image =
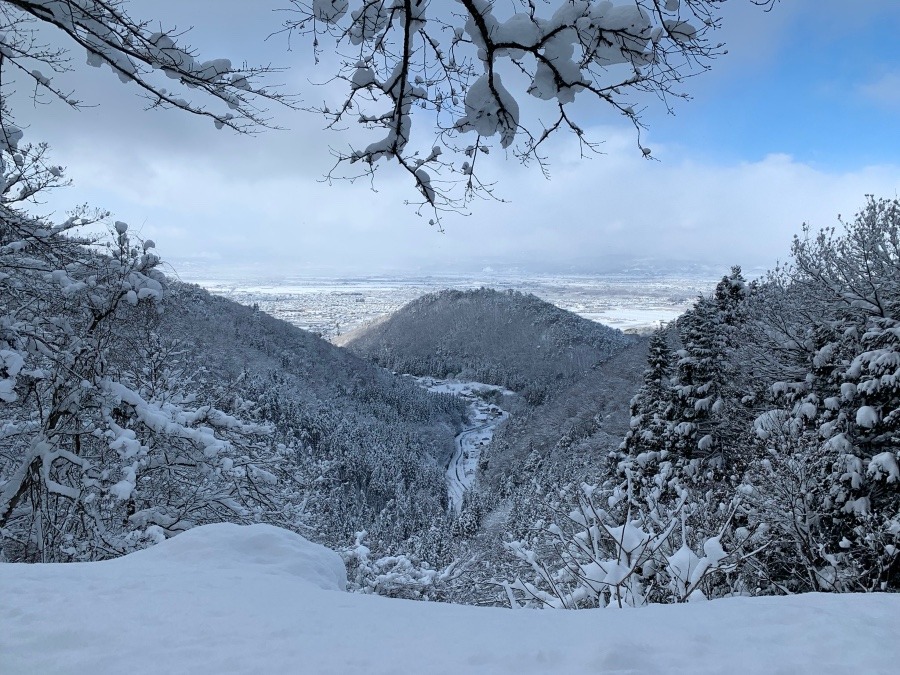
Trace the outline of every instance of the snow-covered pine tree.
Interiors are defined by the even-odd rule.
[[[663,438],[669,413],[670,377],[673,354],[668,342],[666,328],[658,328],[650,338],[648,347],[647,366],[644,372],[641,387],[630,403],[630,429],[626,436],[621,449],[628,454],[635,454],[646,451],[658,451],[662,449]]]
[[[617,463],[616,472],[629,471],[636,491],[641,494],[665,489],[665,476],[659,476],[660,471],[667,475],[670,464],[667,459],[671,453],[666,449],[667,430],[673,410],[672,396],[673,392],[670,381],[674,354],[669,344],[668,329],[661,327],[654,332],[649,341],[647,363],[640,388],[630,402],[630,428],[614,457]]]
[[[747,286],[739,267],[735,266],[718,284],[711,298],[702,297],[677,323],[683,348],[677,351],[674,371],[671,421],[667,435],[667,448],[677,457],[690,463],[698,459],[706,466],[727,475],[733,467],[741,464],[742,458],[736,448],[749,416],[742,404],[743,395],[738,381],[740,366],[733,357],[736,346],[740,344],[746,312]]]
[[[721,374],[724,357],[717,305],[709,299],[701,297],[693,308],[680,318],[677,324],[683,347],[677,351],[672,385],[674,394],[672,398],[671,419],[666,438],[666,449],[682,462],[689,463],[693,460],[710,458],[721,454],[721,445],[715,433],[718,422],[717,415],[724,405],[721,398],[722,382]]]
[[[714,290],[713,299],[719,311],[719,324],[727,327],[735,327],[742,323],[746,313],[746,301],[750,288],[744,277],[740,266],[734,265],[731,269],[730,274],[723,277]]]

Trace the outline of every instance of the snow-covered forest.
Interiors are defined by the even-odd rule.
[[[41,215],[41,198],[67,183],[48,146],[31,138],[5,78],[0,84],[0,664],[1,672],[406,672],[889,672],[896,665],[900,575],[900,200],[865,196],[856,215],[823,230],[799,225],[787,261],[750,280],[737,265],[680,317],[649,335],[628,335],[514,290],[449,290],[423,296],[334,343],[261,311],[180,281],[148,238],[104,212],[80,206],[64,218]],[[384,137],[339,154],[329,179],[348,169],[354,180],[389,162],[409,179],[433,225],[494,192],[476,167],[494,144],[545,170],[544,142],[558,131],[571,131],[583,151],[596,149],[573,116],[576,95],[613,110],[634,126],[639,155],[649,157],[633,92],[679,97],[681,83],[720,55],[715,0],[587,2],[520,3],[508,11],[482,0],[460,0],[449,13],[440,2],[294,1],[282,31],[311,42],[316,60],[326,38],[359,57],[342,62],[334,77],[349,90],[340,109],[315,108],[334,129],[352,117]],[[271,124],[265,106],[301,107],[295,98],[263,83],[276,69],[200,58],[178,34],[132,19],[125,1],[0,0],[0,73],[13,72],[42,96],[77,109],[82,103],[56,81],[68,69],[67,50],[42,41],[50,29],[160,107],[211,120],[215,127],[248,133]],[[536,125],[519,106],[525,95],[550,103],[554,117]],[[527,81],[523,93],[500,78],[505,67]]]
[[[620,332],[559,309],[534,297],[511,291],[500,293],[486,288],[470,292],[448,291],[426,295],[408,304],[385,320],[341,341],[348,349],[390,370],[417,375],[450,376],[502,385],[519,393],[532,403],[538,403],[552,392],[577,379],[628,343],[630,339]]]

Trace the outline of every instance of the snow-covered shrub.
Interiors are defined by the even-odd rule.
[[[687,491],[673,507],[661,507],[659,503],[638,504],[628,484],[611,489],[602,489],[584,484],[577,488],[574,507],[564,518],[545,526],[529,541],[515,541],[508,544],[509,551],[521,562],[519,578],[502,584],[511,606],[542,606],[554,608],[570,608],[639,606],[650,603],[668,603],[719,597],[740,591],[729,575],[757,551],[746,549],[749,533],[738,539],[732,530],[730,517],[726,517],[717,533],[707,533],[691,527]],[[726,539],[731,541],[731,551],[725,551]]]
[[[794,438],[784,434],[768,438],[770,446],[767,455],[751,464],[742,487],[741,517],[767,542],[766,549],[752,562],[745,581],[759,593],[802,592],[806,591],[851,592],[887,590],[893,588],[900,547],[900,513],[873,508],[870,496],[873,492],[893,490],[897,477],[897,463],[893,454],[887,452],[866,461],[849,452],[839,452],[809,436]]]
[[[405,554],[398,554],[373,558],[369,547],[364,542],[368,532],[362,531],[357,533],[354,544],[340,551],[348,570],[349,590],[362,593],[367,593],[399,598],[431,600],[439,599],[442,594],[441,586],[453,578],[457,566],[455,562],[438,571],[424,561],[416,562]]]
[[[775,561],[766,572],[775,583],[807,590],[895,590],[900,588],[900,561],[896,555],[900,539],[900,302],[900,201],[871,199],[851,222],[813,234],[807,226],[793,244],[794,265],[769,278],[769,296],[782,299],[754,317],[760,346],[753,368],[765,363],[778,377],[770,386],[770,407],[756,418],[752,435],[765,452],[751,451],[757,458],[746,480],[759,521],[769,524],[784,560]]]

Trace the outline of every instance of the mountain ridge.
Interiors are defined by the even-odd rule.
[[[421,296],[386,318],[359,329],[342,341],[347,350],[396,372],[474,380],[506,387],[520,393],[533,405],[574,381],[633,341],[632,337],[559,308],[532,295],[510,290],[502,291],[482,288],[470,291],[446,290]]]

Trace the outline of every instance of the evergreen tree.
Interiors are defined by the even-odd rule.
[[[711,298],[700,298],[695,306],[677,323],[684,347],[676,353],[671,421],[667,435],[667,449],[683,460],[701,459],[707,467],[728,471],[742,463],[741,452],[736,449],[749,416],[742,403],[744,397],[739,380],[741,365],[735,358],[735,350],[741,344],[747,309],[748,286],[738,266],[734,266],[729,274],[721,279]]]
[[[647,367],[644,372],[641,387],[630,403],[630,428],[620,449],[630,456],[647,451],[658,451],[662,449],[667,421],[671,412],[669,381],[672,362],[672,352],[668,343],[666,329],[660,328],[651,336],[648,347]]]
[[[666,449],[681,459],[709,458],[721,454],[721,445],[715,433],[724,403],[720,397],[723,388],[722,367],[725,355],[721,335],[717,305],[708,298],[700,298],[695,307],[684,315],[677,323],[684,347],[677,351],[673,387],[672,420],[667,431]]]

